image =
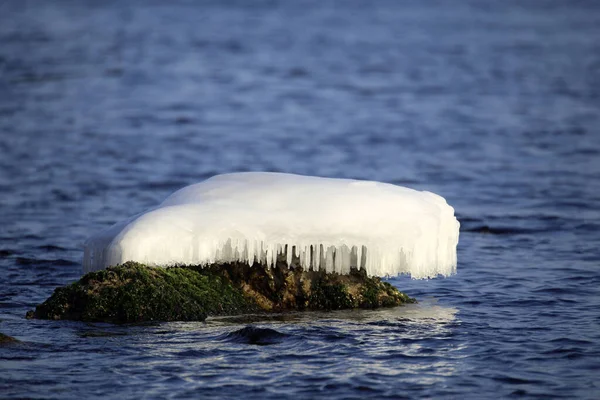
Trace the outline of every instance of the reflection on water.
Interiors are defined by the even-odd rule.
[[[416,384],[427,385],[440,382],[456,373],[461,357],[460,353],[467,346],[455,338],[455,329],[460,326],[457,308],[440,306],[434,298],[423,302],[390,309],[368,310],[346,310],[327,312],[304,312],[280,314],[267,314],[227,317],[209,318],[203,327],[193,327],[194,334],[217,341],[220,349],[237,346],[241,343],[274,346],[273,351],[285,358],[297,359],[301,357],[306,368],[310,368],[312,357],[316,361],[324,354],[348,355],[342,366],[334,367],[330,373],[342,373],[338,378],[350,381],[360,376],[397,377]],[[198,341],[194,347],[195,351],[204,352],[215,346],[214,342]],[[224,330],[230,333],[224,335],[218,333]],[[446,343],[439,342],[446,339]]]
[[[420,385],[430,385],[441,382],[457,373],[466,344],[457,339],[456,331],[460,326],[457,308],[442,306],[432,299],[421,303],[388,309],[321,312],[303,312],[280,314],[261,314],[231,317],[212,317],[203,322],[181,322],[119,326],[105,324],[71,325],[72,334],[87,340],[74,349],[91,353],[107,351],[120,360],[114,372],[135,374],[154,365],[169,369],[175,367],[196,372],[203,364],[210,364],[212,369],[234,371],[239,379],[251,379],[255,371],[285,379],[314,370],[324,379],[346,382],[358,382],[374,388],[389,379],[398,379]],[[125,337],[127,342],[118,352],[111,348]],[[186,378],[191,383],[206,379],[206,374]],[[224,381],[212,375],[216,387]],[[292,366],[295,361],[301,361],[300,365]]]
[[[436,321],[442,323],[448,323],[454,321],[458,312],[457,308],[440,305],[437,300],[433,298],[429,298],[414,304],[410,304],[400,307],[371,310],[339,310],[323,312],[319,311],[296,312],[265,314],[259,314],[236,316],[228,316],[210,317],[206,320],[206,324],[210,326],[214,325],[219,326],[234,323],[241,323],[254,324],[267,322],[270,323],[295,323],[325,321],[333,319],[338,319],[346,321],[351,321],[363,323],[392,320],[413,321]]]

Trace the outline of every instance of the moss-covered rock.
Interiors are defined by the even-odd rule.
[[[111,267],[101,271],[89,273],[73,284],[56,289],[52,296],[32,312],[27,313],[29,318],[53,319],[63,319],[120,323],[126,323],[147,321],[204,320],[207,315],[238,314],[256,309],[241,292],[220,276],[199,273],[191,268],[167,268],[149,267],[132,261],[119,266]]]
[[[270,269],[258,264],[233,263],[205,266],[151,267],[131,262],[105,270],[89,273],[73,284],[56,289],[52,296],[33,311],[28,312],[27,318],[62,319],[124,323],[148,321],[203,320],[209,315],[230,315],[261,311],[319,310],[389,307],[415,301],[379,278],[365,276],[364,271],[352,270],[349,275],[329,274],[322,271],[307,271],[280,263]]]
[[[350,275],[325,274],[313,280],[312,287],[311,296],[309,300],[309,308],[314,309],[334,309],[363,308],[372,309],[382,307],[392,307],[407,303],[415,303],[416,300],[399,291],[390,284],[375,277],[367,277],[366,273],[362,270],[351,270]]]

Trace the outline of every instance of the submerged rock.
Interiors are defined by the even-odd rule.
[[[121,265],[86,274],[79,281],[61,288],[57,288],[50,298],[27,313],[27,318],[60,319],[122,323],[150,321],[200,321],[211,315],[230,315],[264,311],[321,310],[388,307],[416,301],[400,292],[390,284],[375,277],[368,277],[364,271],[353,269],[349,275],[342,275],[320,271],[307,271],[279,263],[271,269],[258,264],[233,263],[205,266],[152,267],[133,262],[128,262]]]
[[[3,345],[13,343],[17,343],[20,341],[10,336],[0,333],[0,345]]]

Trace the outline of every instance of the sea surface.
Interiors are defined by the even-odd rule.
[[[21,341],[0,347],[0,398],[231,398],[259,399],[436,398],[600,398],[600,1],[390,1],[34,1],[0,0],[0,331]],[[130,326],[24,319],[25,312],[46,299],[56,287],[75,281],[82,275],[82,241],[105,227],[155,205],[177,189],[219,173],[250,170],[275,171],[344,178],[371,179],[437,192],[455,207],[461,226],[456,276],[421,281],[392,276],[389,282],[419,300],[419,304],[391,309],[218,318],[200,322],[146,324]]]

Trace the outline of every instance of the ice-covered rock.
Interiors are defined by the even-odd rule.
[[[84,271],[89,272],[130,261],[161,266],[179,264],[191,265],[236,262],[275,264],[278,256],[285,255],[288,265],[298,265],[302,268],[347,274],[352,267],[363,269],[371,276],[409,274],[414,278],[426,278],[455,273],[459,225],[452,209],[441,196],[431,193],[379,182],[313,177],[280,173],[249,172],[218,175],[207,180],[178,190],[157,207],[116,224],[85,242]]]

